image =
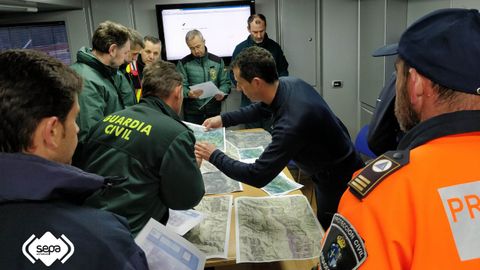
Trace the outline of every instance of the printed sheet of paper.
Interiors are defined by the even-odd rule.
[[[199,249],[206,254],[206,258],[227,258],[228,254],[228,246],[230,231],[230,225],[233,195],[223,195],[225,196],[204,197],[200,203],[195,208],[206,215],[204,221],[190,231],[184,237]]]
[[[163,270],[167,269],[186,270],[197,270],[204,269],[206,259],[205,254],[182,237],[171,231],[162,224],[151,218],[135,239],[135,242],[142,248],[145,253],[150,270]]]
[[[204,217],[204,214],[198,211],[191,209],[183,211],[169,209],[169,218],[166,227],[172,231],[182,236],[203,221]]]
[[[265,149],[270,143],[272,139],[271,134],[266,131],[246,131],[248,132],[241,131],[237,131],[227,130],[226,135],[226,140],[231,143],[238,148],[249,148],[262,146]]]
[[[205,194],[221,194],[235,192],[239,191],[243,191],[243,186],[241,183],[230,178],[223,173],[219,171],[210,172],[202,173],[205,189]]]
[[[203,126],[188,122],[182,122],[184,123],[191,129],[192,129],[197,142],[201,141],[205,141],[213,144],[217,147],[216,148],[224,152],[226,147],[225,146],[225,128],[211,129],[213,130],[206,131],[205,127]]]
[[[227,140],[226,143],[226,152],[225,152],[229,157],[233,159],[238,160],[240,159],[238,148],[233,145],[232,143]]]
[[[237,263],[252,262],[267,262],[287,260],[299,260],[317,258],[320,253],[320,243],[323,233],[323,231],[305,196],[301,195],[286,195],[275,197],[239,197],[235,199],[236,223],[236,237]]]
[[[209,162],[205,160],[202,160],[202,165],[201,163],[200,169],[201,173],[217,172],[220,171],[214,165]]]
[[[203,90],[203,94],[198,97],[201,99],[212,97],[216,95],[216,94],[220,94],[224,95],[224,93],[218,89],[216,85],[211,81],[206,81],[208,82],[201,83],[194,85],[190,86],[190,90],[194,91],[195,90]]]
[[[304,186],[290,179],[282,172],[270,182],[270,183],[262,188],[261,189],[263,190],[271,196],[275,196],[288,194],[290,192],[299,189],[303,187]]]
[[[256,160],[260,157],[264,150],[265,149],[261,146],[257,146],[259,147],[247,148],[238,148],[239,158],[240,156],[240,161],[244,162],[245,163],[255,163]]]

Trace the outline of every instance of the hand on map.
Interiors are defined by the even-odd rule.
[[[211,155],[216,149],[215,145],[205,142],[197,142],[195,145],[195,156],[203,158],[203,159],[208,161]]]
[[[205,120],[202,125],[207,128],[205,129],[207,130],[213,129],[215,128],[219,128],[223,126],[223,125],[222,121],[221,116],[217,115],[219,116],[212,117]]]

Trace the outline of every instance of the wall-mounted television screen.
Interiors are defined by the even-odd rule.
[[[54,22],[31,23],[25,24],[18,24],[0,25],[0,52],[9,49],[33,49],[42,51],[58,59],[68,65],[71,63],[71,59],[66,30],[65,22],[61,21]]]
[[[203,35],[209,52],[224,58],[229,62],[236,45],[247,38],[249,34],[247,28],[247,20],[250,15],[255,13],[255,1],[229,1],[227,2],[218,2],[183,4],[156,5],[156,11],[159,34],[159,37],[163,44],[162,53],[162,58],[168,60],[172,61],[181,59],[191,53],[185,42],[185,36],[188,31],[195,29],[199,30]]]

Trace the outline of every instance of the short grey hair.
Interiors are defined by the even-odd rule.
[[[192,30],[191,30],[186,33],[185,40],[187,43],[195,37],[198,36],[203,42],[204,40],[204,38],[202,34],[199,30],[195,29],[194,29]]]

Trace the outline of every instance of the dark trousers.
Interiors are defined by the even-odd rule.
[[[337,210],[341,197],[347,188],[347,184],[350,180],[354,172],[364,166],[364,163],[360,157],[355,151],[352,154],[339,164],[331,168],[326,169],[312,176],[312,180],[315,182],[315,186],[317,209],[317,217],[320,223],[325,230],[329,227],[333,217]]]

